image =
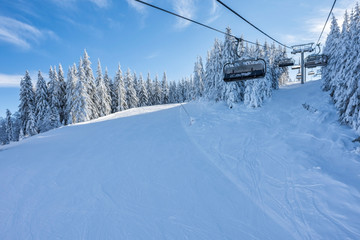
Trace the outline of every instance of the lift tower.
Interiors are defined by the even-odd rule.
[[[292,50],[293,49],[291,53],[294,54],[301,53],[301,64],[300,62],[301,70],[301,84],[304,84],[306,76],[305,72],[304,55],[305,52],[311,52],[315,49],[313,47],[314,43],[306,43],[308,44],[304,44],[296,45],[292,46]]]

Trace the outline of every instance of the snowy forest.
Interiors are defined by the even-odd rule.
[[[119,63],[115,76],[111,79],[106,67],[103,74],[100,59],[97,63],[96,77],[94,76],[89,56],[85,50],[83,55],[78,64],[74,64],[68,68],[65,81],[65,74],[61,64],[57,67],[50,67],[49,74],[49,81],[45,81],[43,74],[39,71],[35,87],[27,70],[20,84],[20,103],[18,112],[12,114],[8,109],[5,118],[0,118],[0,144],[6,144],[15,141],[62,126],[86,121],[131,108],[162,104],[177,103],[196,100],[223,101],[231,108],[236,104],[243,103],[250,107],[260,107],[266,99],[271,97],[272,91],[287,81],[289,77],[287,69],[277,67],[277,60],[286,57],[286,51],[282,47],[267,43],[251,45],[237,42],[231,35],[231,31],[229,27],[223,43],[216,39],[212,48],[208,53],[204,68],[201,56],[197,58],[192,76],[176,81],[169,81],[165,72],[160,80],[156,74],[153,80],[148,72],[145,80],[141,74],[138,76],[128,68],[124,75]],[[243,59],[252,58],[264,58],[267,64],[267,70],[266,77],[247,81],[227,83],[223,82],[223,64],[237,60],[239,56]]]
[[[358,2],[350,14],[346,10],[344,17],[344,21],[340,30],[337,20],[333,15],[331,26],[331,30],[327,38],[323,53],[329,56],[328,65],[322,68],[323,90],[328,91],[334,103],[338,113],[340,122],[349,126],[359,133],[360,133],[360,53],[360,10]]]

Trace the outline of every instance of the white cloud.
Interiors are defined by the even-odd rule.
[[[140,13],[143,14],[145,13],[145,5],[140,3],[133,0],[126,0],[130,6]],[[145,1],[143,2],[147,2],[149,1]]]
[[[103,8],[107,8],[110,4],[109,0],[89,0],[92,2],[98,6],[98,7]]]
[[[4,16],[0,16],[0,41],[6,42],[25,49],[29,49],[31,47],[31,43],[36,42],[45,37],[49,37],[57,39],[58,38],[54,32],[48,30],[42,31],[35,27],[23,22]]]
[[[0,72],[0,87],[19,87],[20,85],[21,77],[22,79],[23,75],[13,75],[1,74]]]
[[[159,53],[157,52],[153,52],[155,53],[152,53],[145,57],[146,61],[147,60],[153,59],[159,56]]]
[[[175,11],[178,14],[188,18],[192,18],[194,15],[196,11],[195,6],[195,0],[173,0],[173,3]],[[190,22],[183,19],[179,19],[176,25],[176,27],[181,29],[187,27],[190,23]]]
[[[217,4],[216,0],[212,0],[212,8],[210,13],[213,14],[215,14],[216,13],[218,8],[218,4]]]
[[[316,38],[316,42],[324,26],[327,17],[330,10],[331,9],[327,8],[325,9],[320,9],[318,12],[320,16],[319,17],[315,17],[310,19],[305,22],[309,33],[313,35],[317,35]],[[335,6],[332,13],[333,13],[337,20],[339,26],[341,27],[343,23],[344,19],[345,10],[348,10],[348,13],[350,13],[351,9],[355,7],[355,1],[351,0],[343,0],[343,1],[336,5]],[[323,45],[325,41],[327,36],[330,31],[332,16],[330,16],[329,20],[324,30],[324,32],[320,41]]]

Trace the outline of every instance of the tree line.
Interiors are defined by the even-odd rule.
[[[332,18],[331,29],[326,41],[323,53],[329,56],[328,64],[322,68],[322,75],[323,83],[322,87],[324,91],[328,91],[337,110],[340,122],[350,126],[360,134],[360,10],[359,5],[357,2],[355,8],[351,10],[350,17],[347,11],[345,13],[341,31],[334,14]]]
[[[242,42],[238,45],[232,35],[229,27],[223,43],[216,39],[213,47],[208,53],[204,68],[201,56],[196,59],[192,76],[176,81],[168,81],[165,72],[160,81],[156,75],[153,80],[148,72],[145,80],[141,74],[138,76],[128,68],[124,75],[119,63],[115,76],[111,80],[106,67],[104,74],[99,59],[97,63],[96,77],[94,76],[89,55],[84,49],[84,54],[77,65],[75,63],[68,68],[66,78],[61,64],[57,67],[49,67],[49,81],[45,81],[42,72],[38,72],[37,81],[34,87],[28,70],[20,82],[20,101],[19,110],[14,114],[7,110],[5,118],[0,118],[0,143],[4,144],[53,129],[60,126],[82,122],[132,108],[162,104],[175,103],[201,99],[212,101],[224,101],[231,108],[238,103],[243,103],[251,107],[260,107],[267,98],[271,97],[272,90],[276,89],[289,78],[287,69],[277,67],[278,61],[286,56],[286,51],[279,46],[258,43],[250,47]],[[238,55],[243,59],[259,57],[265,59],[268,67],[265,78],[229,83],[223,82],[223,64],[240,59]]]

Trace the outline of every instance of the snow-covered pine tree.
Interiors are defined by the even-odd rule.
[[[49,83],[48,91],[50,108],[51,108],[51,122],[50,126],[51,125],[49,129],[57,128],[61,125],[60,118],[61,105],[60,88],[58,76],[57,71],[55,65],[54,68],[50,67],[49,76],[51,76]],[[58,122],[55,121],[59,120],[58,121]]]
[[[158,76],[156,75],[155,74],[154,89],[154,93],[153,97],[154,105],[158,105],[161,104],[161,98],[162,92],[160,84],[158,80]]]
[[[81,57],[80,59],[78,69],[78,77],[74,91],[73,113],[73,123],[75,123],[87,121],[91,119],[91,114],[93,113],[89,106],[88,105],[90,101],[89,99],[90,97],[87,90],[85,81],[85,72],[83,68],[83,63]]]
[[[203,84],[204,78],[204,71],[203,67],[202,58],[199,56],[198,56],[194,66],[194,70],[193,74],[194,78],[194,97],[197,99],[202,97],[204,90],[204,82]]]
[[[66,84],[64,74],[64,72],[61,64],[59,64],[58,77],[58,83],[57,94],[59,98],[59,104],[60,102],[59,109],[59,115],[61,124],[67,125],[66,108]]]
[[[105,116],[111,113],[111,96],[110,96],[105,82],[102,76],[102,72],[101,67],[100,60],[98,60],[97,74],[96,83],[96,88],[99,101],[99,112],[100,116]]]
[[[225,39],[222,50],[223,51],[222,58],[223,56],[222,63],[225,64],[230,62],[234,62],[237,58],[236,51],[237,51],[236,44],[236,39],[232,36],[231,29],[228,27],[226,30],[227,35],[225,35]],[[234,107],[232,106],[238,101],[237,96],[240,94],[237,91],[236,83],[232,82],[225,84],[224,86],[223,84],[223,89],[221,89],[222,93],[221,92],[222,97],[227,103],[230,108]]]
[[[147,74],[146,86],[148,94],[148,101],[149,101],[147,105],[149,106],[154,105],[154,89],[152,80],[150,76],[150,73]]]
[[[128,109],[128,106],[126,96],[126,91],[124,82],[123,78],[120,63],[114,79],[114,89],[115,101],[115,105],[116,111],[122,111]]]
[[[112,100],[112,92],[111,94],[112,88],[112,83],[111,79],[108,74],[108,70],[106,66],[104,76],[104,82],[107,89],[107,93],[110,97]]]
[[[89,109],[91,114],[90,115],[90,119],[94,119],[99,117],[100,116],[99,111],[99,99],[97,94],[95,80],[91,66],[90,58],[87,53],[85,48],[84,52],[83,65],[85,76],[84,82],[85,86],[85,87],[89,96],[88,103]]]
[[[348,62],[346,76],[346,87],[345,98],[346,107],[344,111],[343,118],[340,114],[340,119],[344,122],[352,127],[359,132],[359,127],[360,95],[360,59],[359,61],[360,52],[359,47],[360,49],[360,8],[357,2],[349,28],[349,31],[351,35],[350,44],[351,48],[349,49]]]
[[[149,102],[148,92],[144,81],[142,76],[140,73],[139,82],[138,80],[140,88],[139,91],[139,105],[140,107],[147,106]]]
[[[50,118],[49,112],[51,111],[51,107],[49,102],[49,98],[47,85],[43,77],[41,72],[39,70],[38,75],[38,79],[36,84],[35,101],[36,105],[35,109],[36,123],[37,132],[45,132],[49,130],[50,130]]]
[[[13,133],[13,141],[19,141],[19,138],[21,126],[21,121],[19,112],[15,112],[11,117]]]
[[[77,79],[76,64],[74,63],[72,67],[69,67],[67,78],[66,94],[66,98],[67,102],[66,103],[67,123],[70,124],[74,123],[76,122],[75,117],[74,104],[76,96],[75,95],[75,91],[77,83]]]
[[[15,140],[14,137],[14,132],[13,128],[12,115],[9,109],[6,109],[5,127],[5,131],[7,140],[10,142]]]
[[[25,76],[21,79],[20,86],[20,102],[19,109],[21,125],[21,130],[24,136],[28,136],[29,135],[31,136],[37,134],[34,112],[35,110],[35,95],[32,83],[31,78],[28,71],[26,71]]]
[[[322,67],[322,79],[323,81],[322,88],[324,91],[328,91],[332,88],[333,80],[333,76],[331,76],[335,73],[332,71],[337,65],[338,58],[334,57],[335,56],[338,49],[339,43],[340,33],[340,29],[338,25],[337,21],[334,15],[332,17],[331,28],[330,32],[328,35],[323,52],[326,55],[331,56],[333,57],[330,57],[326,66]]]
[[[161,85],[162,92],[161,97],[161,103],[164,104],[168,104],[169,102],[169,88],[167,78],[166,72],[164,72]]]
[[[170,83],[169,92],[169,103],[177,103],[178,101],[177,89],[177,85],[175,81],[171,81]]]
[[[135,71],[133,74],[133,82],[134,88],[136,92],[136,95],[139,99],[139,93],[140,89],[139,80]]]
[[[215,84],[214,88],[212,92],[214,93],[212,97],[215,101],[222,101],[223,99],[223,90],[225,87],[225,83],[223,80],[223,57],[222,44],[216,39],[215,38],[214,49],[214,63],[213,61],[214,67],[214,76],[213,76]]]
[[[134,85],[134,80],[130,70],[129,67],[126,73],[125,80],[127,84],[127,89],[126,93],[127,97],[128,108],[134,108],[138,106],[138,103],[139,99],[138,99]]]
[[[0,143],[1,145],[5,145],[10,143],[6,129],[6,120],[0,117]]]

